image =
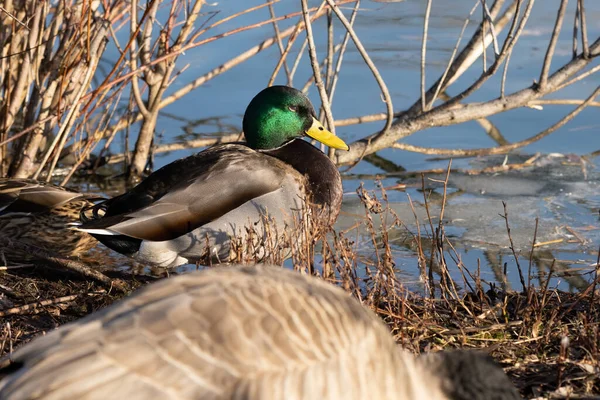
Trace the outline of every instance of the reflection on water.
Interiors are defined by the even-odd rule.
[[[593,278],[600,240],[600,230],[598,226],[598,214],[600,207],[600,173],[590,164],[584,173],[579,162],[570,162],[577,158],[552,155],[517,171],[470,176],[456,172],[450,174],[442,224],[447,238],[446,263],[455,265],[449,272],[459,287],[464,287],[461,267],[475,276],[479,267],[482,281],[503,283],[508,288],[521,289],[520,268],[526,284],[530,281],[536,285],[558,287],[564,290],[578,290],[586,287]],[[388,174],[402,176],[399,180],[381,175],[383,187],[398,187],[399,181],[405,186],[405,191],[388,191],[390,212],[387,216],[387,227],[396,217],[403,223],[387,233],[396,252],[397,265],[418,279],[420,273],[417,261],[417,241],[415,236],[419,230],[424,238],[433,238],[430,216],[434,229],[438,226],[443,197],[443,175],[427,174],[424,181],[405,172],[401,171]],[[358,247],[365,253],[372,252],[368,230],[359,231],[355,221],[364,217],[364,208],[356,195],[349,191],[336,227],[341,230],[353,228],[363,245]],[[483,168],[502,163],[496,156],[477,160],[470,165]],[[503,202],[507,205],[508,218],[515,254],[510,250],[511,244],[507,231]],[[431,258],[431,240],[423,242],[427,260]],[[348,189],[357,182],[349,179],[344,182]],[[412,201],[412,208],[408,202],[408,196]]]

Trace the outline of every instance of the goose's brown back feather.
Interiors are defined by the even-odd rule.
[[[225,267],[168,279],[144,289],[117,305],[52,332],[17,351],[12,358],[20,368],[0,382],[0,398],[7,400],[36,398],[51,399],[97,399],[116,398],[139,399],[373,399],[442,399],[433,376],[426,377],[411,355],[398,350],[384,323],[340,289],[319,281],[278,267],[258,266],[239,268]]]

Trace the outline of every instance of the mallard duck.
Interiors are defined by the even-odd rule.
[[[453,351],[443,357],[417,358],[398,347],[388,329],[378,317],[341,289],[316,278],[273,266],[248,266],[216,267],[171,278],[147,286],[128,298],[88,317],[62,327],[18,349],[11,357],[12,364],[0,369],[0,398],[5,400],[42,399],[257,399],[345,399],[434,399],[518,399],[519,395],[501,369],[476,353]]]
[[[61,187],[32,180],[0,178],[0,264],[9,261],[17,262],[30,261],[33,257],[26,249],[13,245],[17,243],[48,252],[55,256],[70,257],[85,253],[98,243],[95,239],[84,233],[71,229],[68,224],[79,220],[80,212],[83,208],[93,206],[92,199],[98,197],[72,191]]]
[[[80,229],[91,234],[107,246],[142,262],[167,267],[190,263],[232,262],[238,258],[239,251],[233,247],[236,242],[256,250],[253,255],[257,261],[272,252],[280,252],[287,228],[295,228],[300,220],[306,222],[297,212],[308,207],[312,212],[311,220],[327,225],[334,222],[340,210],[343,192],[340,174],[335,166],[324,153],[301,138],[307,136],[336,149],[349,150],[345,143],[322,126],[309,99],[298,90],[285,86],[272,86],[262,91],[251,100],[242,119],[246,143],[221,144],[167,165],[153,173],[129,192],[97,205],[91,213],[94,217],[90,219],[83,218]],[[250,228],[253,232],[252,239],[248,240]]]

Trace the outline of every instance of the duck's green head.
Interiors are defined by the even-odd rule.
[[[348,146],[339,138],[324,128],[316,117],[315,110],[307,97],[299,90],[286,86],[272,86],[265,89],[255,96],[246,109],[243,121],[243,128],[247,143],[254,149],[274,149],[284,144],[291,139],[306,136],[313,138],[330,147],[338,149],[348,150]]]

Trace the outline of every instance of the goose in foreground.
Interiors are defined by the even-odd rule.
[[[85,253],[98,243],[94,238],[84,233],[69,228],[68,224],[79,220],[80,212],[83,208],[93,206],[91,200],[98,197],[80,193],[61,187],[32,180],[0,178],[0,265],[7,261],[19,262],[31,260],[31,255],[25,250],[13,245],[15,243],[21,243],[31,248],[37,248],[51,253],[56,256],[69,257],[77,256]]]
[[[89,233],[110,248],[145,263],[168,267],[189,263],[231,262],[239,258],[231,238],[235,237],[244,245],[251,241],[258,262],[271,251],[281,251],[284,232],[304,220],[299,210],[310,210],[312,221],[320,221],[326,225],[334,222],[340,210],[343,192],[340,174],[335,166],[324,153],[301,138],[308,136],[334,148],[347,150],[348,146],[340,139],[325,129],[316,118],[314,109],[307,97],[297,90],[286,86],[273,86],[261,91],[250,103],[243,118],[243,129],[247,143],[216,145],[192,156],[174,162],[156,171],[130,191],[96,206],[91,219],[82,219],[80,229]],[[250,228],[255,234],[250,241],[246,239]],[[97,210],[104,210],[104,216],[98,216]],[[242,253],[251,252],[247,247]]]
[[[462,351],[449,352],[445,357],[417,358],[398,347],[387,328],[378,317],[341,289],[317,279],[275,266],[252,266],[217,267],[171,278],[147,286],[125,300],[37,339],[12,353],[11,364],[0,369],[0,398],[5,400],[42,399],[215,399],[298,399],[400,399],[512,400],[520,397],[500,368],[475,355],[465,358]],[[449,364],[450,368],[440,367],[457,357],[468,362]],[[477,373],[481,363],[485,364],[487,377]]]

